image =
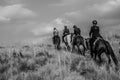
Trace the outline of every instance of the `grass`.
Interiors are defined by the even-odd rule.
[[[108,67],[106,63],[106,61],[103,65],[99,66],[99,65],[95,63],[95,61],[91,59],[89,53],[86,53],[87,56],[86,57],[73,53],[72,53],[62,50],[59,51],[55,50],[53,46],[49,44],[46,45],[42,44],[43,45],[38,44],[36,45],[25,45],[17,47],[9,47],[1,48],[0,51],[0,80],[120,80],[120,70],[116,73],[114,69],[114,64],[111,65],[113,66]],[[113,48],[117,57],[120,63],[120,54],[117,52],[120,50],[117,50],[118,47],[119,46],[114,43]]]

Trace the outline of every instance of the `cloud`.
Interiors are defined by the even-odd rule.
[[[91,20],[89,19],[96,19],[103,20],[103,23],[105,21],[109,22],[108,21],[112,22],[111,21],[115,22],[120,20],[120,0],[109,0],[105,3],[99,4],[95,4],[86,8],[83,10],[79,10],[71,12],[65,13],[65,16],[73,19],[78,19],[79,17],[79,20],[87,19]]]
[[[6,18],[2,16],[0,16],[0,21],[9,21],[11,19],[7,18]]]
[[[0,10],[0,20],[3,21],[1,20],[6,21],[8,21],[12,19],[22,19],[32,17],[36,15],[34,12],[28,9],[23,7],[23,5],[19,4],[13,4],[15,5],[11,5],[3,7],[1,5]]]
[[[22,3],[20,2],[24,0],[4,0],[6,3],[11,4],[15,4]]]
[[[103,14],[105,15],[102,17],[109,19],[120,19],[120,0],[111,0],[106,3],[100,6],[101,5],[96,6],[97,10],[98,8],[102,13]],[[101,9],[102,10],[100,10],[100,9]]]
[[[93,6],[97,8],[95,9],[97,9],[104,13],[107,12],[109,12],[113,10],[114,9],[118,8],[120,5],[120,0],[109,0],[109,1],[101,5],[97,5]]]
[[[31,32],[35,35],[37,36],[40,35],[47,34],[52,31],[52,26],[51,25],[46,23],[41,23],[43,24],[37,24],[35,30],[34,28]]]
[[[64,18],[57,18],[55,19],[49,23],[47,23],[37,24],[36,28],[35,28],[31,31],[34,35],[39,36],[40,36],[51,33],[53,32],[53,28],[56,27],[59,31],[63,29],[65,25],[69,26],[73,25],[71,22]]]
[[[75,24],[79,27],[81,28],[83,34],[88,34],[90,27],[91,25],[92,27],[92,20],[96,19],[98,22],[98,26],[99,24],[100,28],[103,35],[106,31],[107,30],[109,31],[108,27],[109,28],[118,26],[117,27],[119,27],[120,23],[120,0],[109,0],[104,3],[99,4],[99,3],[94,4],[89,6],[90,7],[86,7],[83,9],[77,9],[77,10],[65,13],[63,16],[65,18],[71,22]],[[118,29],[120,28],[116,28]]]
[[[55,4],[53,5],[59,6],[63,6],[75,4],[80,0],[61,0],[61,2],[57,4]]]
[[[87,7],[92,5],[95,4],[99,3],[99,4],[103,3],[107,3],[105,2],[109,0],[59,0],[60,2],[52,5],[57,6],[69,6],[70,7],[71,6],[75,8],[75,7],[80,9],[81,8]]]

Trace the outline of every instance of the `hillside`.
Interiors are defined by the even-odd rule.
[[[115,71],[113,62],[110,67],[107,66],[106,61],[101,65],[96,64],[90,57],[89,52],[86,52],[86,57],[84,57],[75,53],[71,53],[63,50],[58,51],[54,49],[54,47],[50,44],[38,44],[30,45],[26,44],[28,45],[22,45],[18,47],[14,46],[12,47],[8,47],[0,48],[0,80],[120,80],[120,69],[119,71]],[[120,55],[117,53],[119,52],[115,52],[119,61],[120,63]],[[105,60],[105,55],[103,55],[104,57]]]

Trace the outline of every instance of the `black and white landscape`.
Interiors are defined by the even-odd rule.
[[[0,0],[0,80],[120,80],[120,0]],[[75,25],[81,29],[81,35],[85,38],[89,38],[89,34],[93,19],[98,21],[98,25],[100,29],[100,34],[103,36],[104,40],[108,41],[110,44],[118,61],[118,65],[117,70],[114,63],[112,59],[110,65],[107,64],[108,58],[104,53],[101,55],[103,63],[99,64],[93,59],[90,54],[90,50],[85,50],[85,56],[77,53],[66,50],[65,49],[66,46],[61,42],[60,46],[60,50],[55,49],[52,39],[53,37],[53,28],[57,28],[60,37],[62,39],[64,26],[67,26],[71,33],[73,33],[73,25]]]

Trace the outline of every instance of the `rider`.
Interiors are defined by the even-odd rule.
[[[68,26],[64,26],[63,34],[62,38],[62,42],[64,42],[64,37],[69,34],[70,34],[70,32],[68,28],[66,27]]]
[[[55,40],[55,37],[59,37],[59,33],[57,29],[55,27],[53,30],[53,40]]]
[[[55,28],[53,30],[53,36],[58,36],[59,34],[58,30]]]
[[[74,34],[73,39],[74,40],[78,37],[77,36],[83,39],[83,37],[81,35],[81,29],[79,28],[75,25],[73,26],[74,30]],[[85,49],[84,42],[85,41],[81,42],[81,43],[84,47]],[[73,41],[73,42],[74,42],[75,41]]]
[[[74,28],[74,32],[75,36],[80,35],[81,37],[81,32],[80,28],[79,28],[75,25],[72,27]]]
[[[91,51],[92,53],[92,47],[94,42],[97,38],[98,37],[102,38],[101,34],[100,36],[100,30],[98,25],[97,27],[97,20],[93,20],[93,22],[92,20],[93,26],[91,27],[89,35],[91,39],[90,40]],[[93,58],[93,55],[92,56]]]

